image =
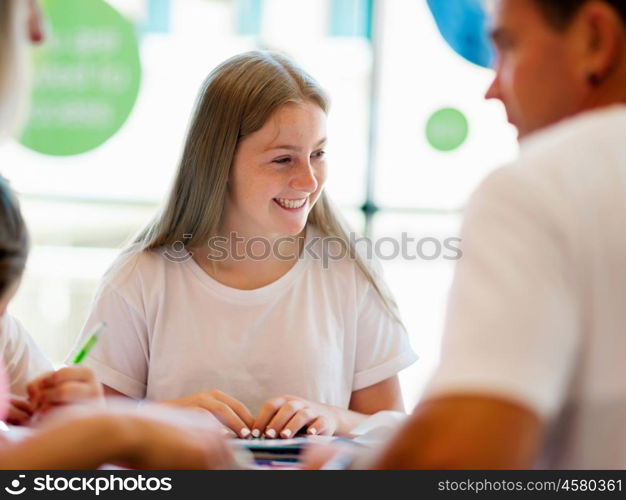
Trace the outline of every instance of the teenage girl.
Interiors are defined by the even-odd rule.
[[[299,432],[346,435],[368,415],[380,410],[403,410],[397,373],[416,360],[392,299],[372,263],[355,250],[348,233],[324,191],[327,174],[325,148],[328,99],[316,81],[286,57],[275,53],[251,52],[232,57],[214,70],[208,77],[200,93],[172,190],[159,215],[146,227],[106,274],[83,332],[104,320],[110,327],[87,361],[109,393],[200,408],[212,413],[239,437],[258,436],[289,438]]]

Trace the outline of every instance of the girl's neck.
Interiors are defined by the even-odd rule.
[[[193,258],[200,267],[210,276],[217,281],[232,288],[247,290],[257,289],[275,282],[283,276],[297,263],[304,245],[305,232],[295,236],[279,236],[243,235],[234,231],[221,234],[212,240],[206,248],[195,249]]]

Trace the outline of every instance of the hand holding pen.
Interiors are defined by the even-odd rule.
[[[85,343],[78,351],[73,360],[73,365],[43,375],[32,381],[27,387],[29,402],[34,412],[44,412],[54,407],[88,401],[99,400],[104,401],[102,385],[97,380],[92,370],[79,365],[96,343],[99,335],[107,324],[101,323],[90,332]]]

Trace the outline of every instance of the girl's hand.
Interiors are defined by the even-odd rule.
[[[162,403],[181,407],[196,408],[210,412],[214,416],[227,428],[233,431],[239,437],[246,438],[250,436],[254,418],[246,406],[236,399],[218,390],[215,389],[190,395],[180,398],[172,400],[164,401]]]
[[[104,402],[102,385],[97,380],[93,371],[87,367],[79,366],[70,366],[44,375],[32,381],[27,387],[30,403],[34,411],[45,411],[56,406],[77,403],[88,400],[99,399]]]
[[[338,419],[332,407],[308,401],[298,397],[283,395],[268,400],[263,405],[253,424],[253,437],[263,436],[270,438],[280,437],[286,439],[290,438],[306,427],[308,435],[333,435],[338,428]]]
[[[33,415],[33,409],[31,405],[28,401],[21,399],[14,398],[10,400],[9,410],[6,422],[11,425],[27,425]]]

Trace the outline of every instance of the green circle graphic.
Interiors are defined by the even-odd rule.
[[[430,145],[437,150],[445,152],[452,151],[460,147],[468,137],[469,127],[468,121],[464,114],[457,109],[448,107],[440,109],[433,113],[429,119],[426,126],[426,137]]]
[[[34,49],[34,76],[31,115],[20,140],[23,145],[40,153],[57,156],[75,155],[89,151],[101,145],[118,131],[130,115],[138,95],[141,77],[141,69],[137,39],[134,27],[104,0],[41,0],[48,32],[45,44]]]

